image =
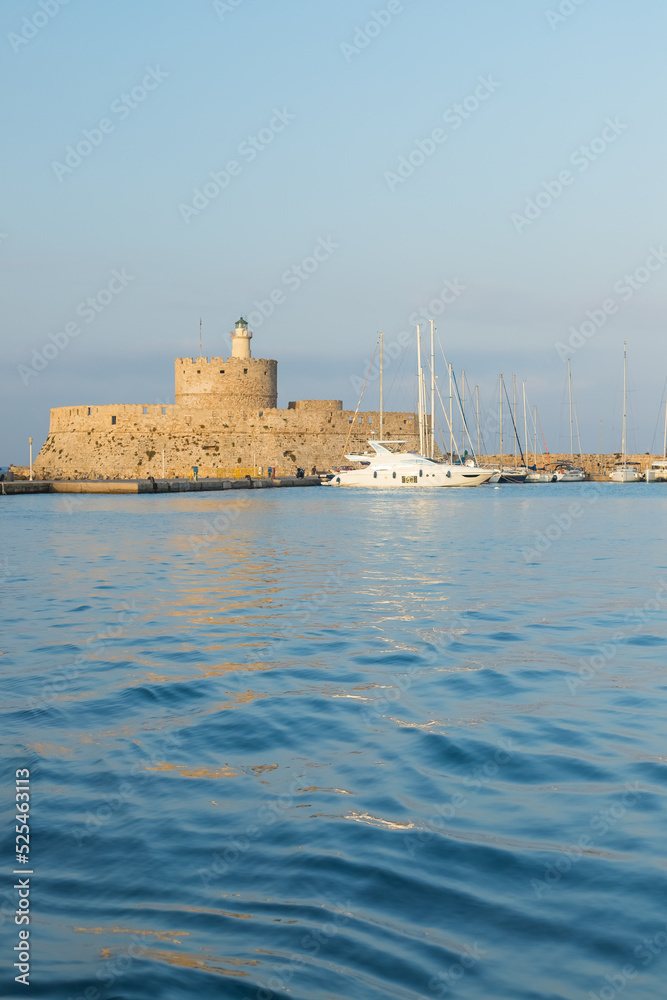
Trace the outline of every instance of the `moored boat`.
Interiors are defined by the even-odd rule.
[[[639,463],[631,462],[627,462],[626,437],[626,416],[627,394],[627,379],[626,370],[627,366],[626,351],[626,344],[624,341],[623,362],[623,407],[622,430],[622,458],[621,462],[616,464],[613,471],[609,473],[610,478],[612,482],[620,483],[637,482],[642,478]]]
[[[373,440],[368,442],[375,453],[351,454],[345,456],[347,460],[359,464],[360,468],[338,471],[323,485],[342,486],[403,488],[468,487],[483,485],[489,481],[493,471],[482,469],[472,463],[458,464],[442,463],[426,457],[416,452],[392,452],[386,445],[408,443],[404,441],[382,442]]]
[[[645,470],[645,482],[667,482],[667,459],[653,461],[650,467]]]
[[[611,481],[618,483],[637,482],[642,479],[639,463],[626,462],[616,464],[613,471],[609,474]]]
[[[575,466],[570,462],[565,461],[556,465],[554,472],[556,481],[563,482],[580,482],[586,480],[586,473],[584,469]]]

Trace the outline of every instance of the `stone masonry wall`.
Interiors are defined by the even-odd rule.
[[[235,410],[244,406],[255,409],[275,408],[277,404],[277,360],[212,357],[208,358],[177,358],[175,362],[175,401],[177,405],[191,408]]]
[[[162,451],[164,447],[166,476],[187,476],[195,464],[201,476],[215,476],[219,468],[270,466],[292,471],[297,468],[325,470],[345,463],[344,452],[366,451],[368,439],[379,435],[379,412],[356,413],[338,408],[340,401],[326,401],[325,407],[300,406],[298,400],[293,409],[281,410],[273,408],[222,409],[159,405],[127,404],[52,408],[49,435],[35,462],[35,474],[41,478],[133,478],[162,475]],[[413,413],[384,413],[383,436],[388,439],[405,439],[413,449],[418,447],[417,420]]]

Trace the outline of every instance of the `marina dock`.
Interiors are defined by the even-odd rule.
[[[43,493],[110,494],[171,493],[274,488],[319,486],[321,482],[320,476],[306,476],[299,478],[292,476],[284,476],[280,478],[205,478],[196,480],[186,479],[92,480],[85,481],[53,480],[36,481],[20,480],[0,482],[0,495],[19,495]]]

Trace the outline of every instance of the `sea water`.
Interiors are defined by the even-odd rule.
[[[374,1000],[455,997],[469,1000],[658,999],[665,995],[667,940],[665,849],[666,732],[667,490],[664,486],[584,483],[425,490],[294,489],[156,496],[34,496],[2,498],[3,700],[3,997],[102,1000],[192,999]],[[29,771],[29,867],[15,859],[14,775]],[[14,980],[18,930],[29,929],[30,987]],[[29,924],[16,925],[17,880],[30,870]]]

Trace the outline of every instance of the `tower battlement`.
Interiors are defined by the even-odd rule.
[[[277,405],[277,360],[251,358],[250,341],[253,335],[247,328],[247,323],[242,318],[237,321],[235,329],[230,335],[232,339],[232,355],[226,358],[221,357],[177,358],[175,362],[175,405],[198,409],[234,411],[248,409],[274,409]]]
[[[175,402],[177,406],[199,409],[222,409],[228,411],[248,409],[271,409],[277,407],[277,360],[231,357],[212,357],[208,358],[176,358],[175,363]]]

